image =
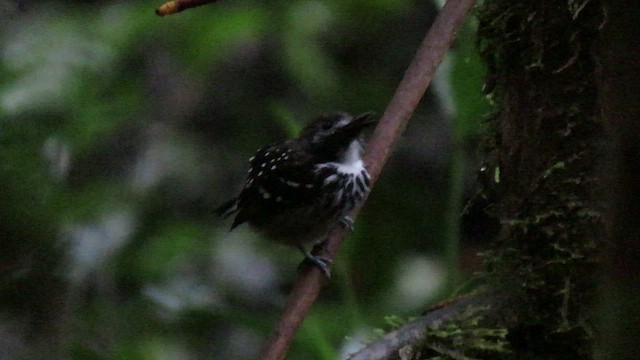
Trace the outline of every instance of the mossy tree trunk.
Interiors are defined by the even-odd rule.
[[[600,306],[598,313],[601,320],[600,337],[596,351],[596,359],[640,359],[640,342],[637,337],[640,332],[640,127],[640,72],[638,68],[640,64],[640,3],[636,0],[604,0],[608,20],[602,29],[598,51],[600,63],[599,74],[600,103],[604,122],[612,138],[607,165],[607,191],[611,206],[607,217],[607,234],[605,270],[602,279]]]
[[[479,9],[479,48],[488,66],[487,86],[495,108],[485,144],[486,157],[480,181],[482,189],[470,209],[482,208],[500,223],[500,233],[485,255],[485,285],[473,293],[432,310],[422,317],[386,335],[357,354],[352,359],[637,359],[639,268],[640,156],[640,62],[640,5],[637,1],[595,0],[543,0],[516,2],[509,0],[486,0]],[[598,300],[598,290],[607,292]],[[605,324],[597,328],[593,325],[598,321]],[[604,277],[606,286],[597,286]]]
[[[505,0],[487,0],[481,9],[479,35],[481,53],[489,68],[488,76],[496,111],[491,121],[491,133],[486,145],[487,156],[485,166],[484,197],[490,199],[487,211],[501,223],[500,236],[486,257],[487,273],[494,286],[508,289],[513,316],[506,324],[509,349],[516,358],[549,359],[589,359],[592,353],[591,322],[589,315],[595,294],[595,266],[598,246],[603,230],[601,197],[597,192],[600,188],[604,133],[599,114],[594,47],[603,18],[600,1],[570,1],[544,0],[517,2]]]
[[[479,42],[481,54],[488,65],[488,88],[496,109],[490,121],[490,132],[485,145],[486,156],[480,199],[488,205],[483,209],[500,222],[501,230],[497,239],[485,256],[488,287],[500,293],[492,303],[466,309],[439,329],[462,330],[463,337],[453,335],[454,342],[447,342],[445,336],[438,340],[449,352],[437,351],[455,358],[457,353],[474,358],[559,359],[590,359],[593,353],[592,320],[590,316],[596,293],[595,265],[599,256],[598,245],[603,233],[600,168],[606,144],[599,108],[594,49],[604,17],[600,2],[544,0],[519,2],[504,0],[487,0],[480,9]]]

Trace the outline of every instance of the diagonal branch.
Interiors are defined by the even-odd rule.
[[[392,147],[405,129],[409,119],[423,96],[439,64],[450,47],[458,30],[463,23],[476,0],[449,0],[442,9],[423,41],[371,137],[364,162],[370,173],[372,184],[375,183],[390,154]],[[289,296],[284,310],[261,351],[260,360],[278,360],[283,359],[294,336],[311,306],[317,297],[324,281],[324,275],[315,267],[308,267],[300,276]],[[330,234],[321,255],[334,259],[345,237],[345,229],[338,225]],[[354,219],[361,208],[357,208],[352,215]]]

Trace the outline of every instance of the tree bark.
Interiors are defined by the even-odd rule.
[[[565,2],[549,0],[514,3],[510,1],[495,0],[487,3],[481,13],[480,39],[482,55],[487,61],[495,88],[492,94],[496,102],[496,113],[490,124],[494,133],[487,143],[487,160],[484,166],[491,174],[485,188],[485,196],[496,199],[487,209],[499,220],[502,226],[500,235],[486,259],[488,275],[494,279],[494,284],[506,285],[516,298],[511,306],[518,309],[517,320],[508,325],[510,347],[517,358],[550,359],[588,359],[592,357],[591,322],[590,311],[595,295],[595,264],[599,255],[597,249],[603,232],[600,167],[605,143],[598,105],[595,61],[593,51],[603,18],[599,1]]]
[[[448,316],[439,320],[429,313],[426,332],[412,332],[421,336],[422,348],[413,345],[418,342],[413,338],[411,355],[401,354],[402,344],[395,344],[395,351],[385,358],[419,359],[437,355],[458,359],[592,359],[594,352],[593,308],[597,292],[596,268],[601,256],[605,206],[601,168],[608,142],[600,114],[595,52],[600,30],[605,18],[600,0],[569,1],[547,0],[516,2],[508,0],[486,0],[479,10],[479,45],[481,54],[488,66],[487,91],[494,103],[494,113],[490,118],[481,177],[482,190],[476,200],[501,224],[500,234],[484,255],[486,267],[482,277],[487,285],[471,296],[465,307],[455,304],[456,316],[449,311],[439,311]],[[499,294],[504,301],[489,301],[479,294]],[[410,329],[413,323],[397,332]],[[376,341],[367,348],[381,344]]]
[[[605,1],[607,20],[602,30],[598,53],[600,61],[599,82],[601,107],[604,122],[612,138],[609,160],[608,173],[612,175],[608,180],[610,211],[607,217],[607,234],[605,270],[602,285],[601,329],[602,338],[597,353],[599,359],[640,359],[640,344],[637,339],[640,328],[638,317],[640,310],[640,243],[638,239],[640,232],[640,105],[638,98],[640,91],[640,28],[638,24],[640,17],[640,3],[633,1]]]

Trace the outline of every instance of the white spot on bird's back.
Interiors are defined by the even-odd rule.
[[[269,199],[271,196],[272,195],[268,192],[261,186],[258,189],[259,193],[263,195],[261,196],[265,199]]]

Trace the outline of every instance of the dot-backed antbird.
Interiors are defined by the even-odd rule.
[[[320,116],[303,129],[298,138],[260,148],[250,159],[250,167],[244,188],[238,196],[219,207],[216,212],[223,217],[236,214],[231,230],[245,222],[268,239],[301,249],[306,259],[316,265],[329,277],[328,259],[312,255],[306,248],[322,242],[334,226],[339,222],[350,228],[354,225],[348,214],[370,191],[370,178],[361,158],[363,149],[362,132],[376,122],[373,118],[373,113],[369,112],[354,117],[345,113],[331,113]]]

